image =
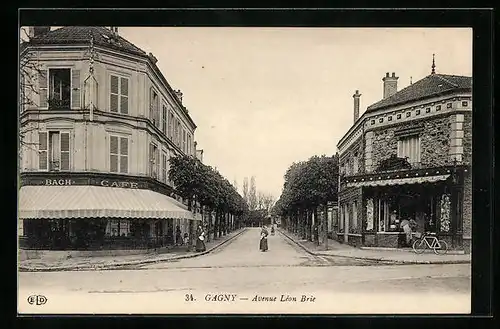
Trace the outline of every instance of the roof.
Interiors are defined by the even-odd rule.
[[[440,74],[431,74],[420,80],[399,91],[393,95],[371,105],[367,107],[366,112],[369,112],[388,107],[434,96],[463,90],[470,90],[472,87],[472,77]]]
[[[109,29],[105,27],[93,26],[66,26],[51,31],[39,36],[30,38],[29,43],[33,45],[49,45],[72,44],[89,44],[91,33],[93,37],[95,45],[99,45],[123,51],[136,55],[147,56],[146,52],[131,43],[119,35],[114,33]]]

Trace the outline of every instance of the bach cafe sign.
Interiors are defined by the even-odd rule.
[[[123,181],[114,181],[106,179],[100,179],[95,181],[89,180],[91,181],[84,182],[87,184],[82,184],[82,182],[78,182],[72,179],[45,179],[45,184],[43,185],[50,186],[59,186],[82,185],[96,185],[106,187],[132,188],[139,188],[139,184],[137,182]]]

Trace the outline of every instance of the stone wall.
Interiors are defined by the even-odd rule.
[[[463,145],[463,153],[464,151],[463,159],[464,163],[468,165],[471,165],[472,161],[472,113],[468,112],[469,113],[464,113],[464,117],[463,128],[464,132]]]
[[[469,170],[464,179],[463,202],[462,214],[463,216],[462,228],[463,230],[463,239],[464,249],[466,252],[470,252],[470,240],[472,236],[472,174]]]
[[[421,143],[421,165],[426,167],[429,166],[438,166],[450,164],[449,150],[450,148],[450,129],[451,125],[449,116],[440,116],[417,121],[412,121],[404,123],[404,128],[411,128],[419,126],[423,127],[420,133]],[[397,149],[398,139],[395,135],[395,132],[403,127],[403,125],[396,125],[385,128],[375,130],[373,135],[372,158],[373,166],[377,167],[380,162],[388,158],[392,155],[397,155]]]

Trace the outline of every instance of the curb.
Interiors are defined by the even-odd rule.
[[[67,271],[80,271],[103,270],[107,270],[118,269],[129,266],[144,265],[163,262],[169,262],[178,260],[183,259],[192,258],[200,256],[205,255],[219,248],[230,241],[231,241],[246,231],[246,228],[243,228],[240,232],[205,251],[196,253],[177,256],[172,257],[163,259],[154,259],[134,261],[123,263],[112,264],[106,265],[84,265],[41,268],[33,267],[27,267],[19,266],[18,268],[19,272],[44,272]]]
[[[310,250],[299,242],[295,240],[282,230],[278,230],[279,232],[301,248],[308,253],[314,256],[329,256],[347,258],[359,260],[367,260],[381,262],[399,264],[403,265],[416,264],[469,264],[472,262],[469,260],[449,260],[435,261],[419,260],[415,261],[403,260],[396,260],[388,259],[373,257],[361,257],[341,255],[321,253],[322,252],[314,252]]]

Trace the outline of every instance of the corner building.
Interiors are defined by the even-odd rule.
[[[359,104],[361,95],[358,90],[354,95],[354,124],[338,143],[340,173],[339,196],[339,206],[340,220],[334,235],[338,240],[356,246],[399,248],[405,246],[399,223],[404,219],[414,219],[417,223],[417,232],[436,232],[441,239],[447,240],[449,248],[462,249],[470,253],[471,239],[472,203],[471,161],[472,153],[472,77],[436,74],[434,68],[431,74],[401,90],[397,90],[397,75],[387,73],[383,80],[384,94],[382,100],[368,107],[364,114],[359,118]]]
[[[178,154],[196,155],[194,136],[196,126],[182,102],[182,92],[173,90],[156,65],[157,59],[124,39],[115,27],[64,27],[52,30],[48,27],[29,28],[30,40],[21,45],[20,59],[29,75],[21,75],[21,93],[25,100],[20,106],[21,156],[20,166],[21,186],[19,193],[20,247],[30,249],[115,249],[154,248],[181,243],[176,232],[193,233],[194,221],[201,220],[195,206],[192,212],[187,209],[187,202],[176,195],[175,188],[168,178],[169,158]]]

